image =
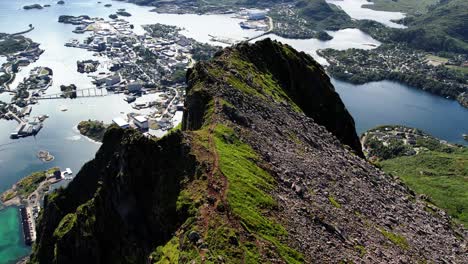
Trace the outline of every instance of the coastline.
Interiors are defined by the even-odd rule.
[[[100,142],[89,137],[85,135],[81,134],[78,128],[78,125],[77,125],[73,127],[73,131],[77,133],[80,137],[81,136],[90,142],[98,145],[102,145],[102,142]]]

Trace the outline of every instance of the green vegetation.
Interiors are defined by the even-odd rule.
[[[383,160],[389,159],[405,155],[413,149],[406,145],[402,141],[394,139],[390,140],[387,146],[380,141],[374,138],[367,139],[366,145],[369,149],[368,157],[377,157]]]
[[[286,230],[281,225],[261,214],[267,209],[271,209],[275,207],[276,203],[271,196],[266,193],[274,187],[274,179],[265,171],[256,164],[258,157],[252,148],[238,139],[235,135],[232,129],[222,125],[218,125],[215,130],[215,143],[220,159],[219,164],[221,172],[226,176],[229,182],[228,197],[228,202],[234,214],[238,216],[241,222],[242,226],[252,234],[257,234],[257,239],[262,239],[271,243],[276,247],[279,255],[288,263],[303,263],[303,257],[297,252],[280,242],[287,234]],[[254,256],[257,254],[252,251],[257,249],[251,248],[246,246],[245,250]]]
[[[438,148],[433,148],[437,151],[426,151],[414,156],[406,157],[401,157],[380,162],[382,169],[388,173],[399,176],[406,184],[419,194],[423,194],[429,197],[434,204],[446,210],[453,217],[457,219],[466,226],[468,225],[468,149],[464,148],[455,150],[451,153],[438,151]],[[425,143],[423,144],[430,147],[432,146]]]
[[[159,246],[156,250],[156,251],[151,254],[150,258],[154,260],[158,260],[153,264],[165,264],[178,263],[179,261],[179,244],[178,237],[174,237],[168,242],[163,246]]]
[[[60,239],[61,238],[71,230],[76,223],[77,219],[77,215],[73,213],[69,213],[71,214],[67,214],[60,222],[58,226],[55,230],[53,236]]]
[[[105,125],[102,121],[96,121],[89,120],[87,121],[81,121],[78,125],[77,127],[81,134],[90,138],[96,141],[102,142],[105,132],[108,126],[109,125]]]
[[[364,246],[360,245],[356,245],[355,244],[354,249],[359,252],[359,255],[361,258],[364,257],[367,252],[366,248]]]
[[[382,235],[388,239],[397,246],[405,250],[409,249],[409,245],[405,237],[399,234],[394,233],[390,231],[388,231],[383,228],[379,228],[379,230],[382,234]]]
[[[337,202],[333,196],[329,196],[328,199],[333,206],[337,208],[341,208],[341,204]]]
[[[363,5],[363,7],[375,10],[386,11],[396,12],[400,12],[412,14],[417,14],[426,13],[431,6],[439,2],[439,0],[372,0],[373,4]]]

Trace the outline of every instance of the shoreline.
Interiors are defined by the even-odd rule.
[[[73,131],[79,135],[79,136],[84,138],[90,142],[93,143],[100,145],[102,145],[102,142],[97,141],[85,135],[81,134],[78,128],[78,125],[77,125],[73,127]]]

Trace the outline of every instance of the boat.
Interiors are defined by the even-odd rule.
[[[468,134],[464,134],[462,135],[464,139],[464,140],[468,141]]]

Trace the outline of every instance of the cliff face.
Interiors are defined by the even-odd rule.
[[[257,263],[367,262],[378,263],[394,261],[415,262],[428,260],[436,262],[466,262],[465,248],[466,234],[451,223],[445,213],[419,199],[398,181],[383,173],[359,157],[362,153],[354,128],[354,122],[331,85],[322,68],[312,58],[289,47],[269,40],[250,45],[244,44],[222,50],[212,61],[198,64],[187,73],[188,87],[182,129],[158,140],[148,139],[134,131],[110,127],[95,159],[87,164],[68,187],[47,197],[38,228],[38,239],[31,257],[31,263]]]

